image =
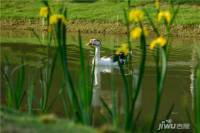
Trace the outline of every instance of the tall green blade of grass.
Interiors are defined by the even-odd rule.
[[[47,107],[49,96],[50,90],[52,86],[54,71],[56,66],[57,58],[58,53],[56,49],[56,51],[53,58],[53,62],[52,63],[48,63],[48,70],[47,83],[46,88],[47,86],[47,93],[46,91],[47,95],[46,93],[47,96],[45,100],[45,106],[44,104],[45,108],[49,108]]]
[[[137,131],[137,127],[136,129],[137,125],[136,121],[137,122],[138,122],[140,117],[142,113],[142,109],[140,109],[136,116],[134,121],[135,121],[132,126],[132,128],[133,130],[131,131]]]
[[[13,98],[14,98],[14,94],[12,90],[13,90],[11,81],[9,77],[10,73],[9,71],[10,63],[7,56],[5,56],[5,66],[3,67],[1,67],[1,74],[2,76],[5,81],[4,84],[5,82],[5,86],[6,92],[5,90],[6,94],[5,92],[6,97],[4,98],[6,98],[6,102],[9,108],[10,107],[14,107]]]
[[[155,24],[154,23],[152,18],[146,9],[144,9],[144,11],[150,24],[153,29],[153,31],[157,34],[155,35],[160,36],[160,34]]]
[[[92,70],[92,74],[90,79],[90,76],[89,65],[85,66],[85,57],[82,44],[82,39],[80,31],[79,30],[78,36],[79,44],[80,56],[81,74],[81,80],[80,78],[81,87],[79,88],[79,92],[76,94],[79,94],[80,100],[80,107],[82,115],[83,121],[83,123],[87,125],[91,125],[92,123],[92,105],[93,87],[94,73],[95,67],[95,63],[93,63]],[[90,81],[91,78],[91,82]],[[90,85],[91,84],[91,87]]]
[[[124,86],[123,92],[123,96],[124,100],[123,99],[124,105],[125,120],[125,129],[126,129],[128,130],[130,122],[129,119],[131,118],[128,118],[133,116],[130,116],[129,112],[130,110],[130,105],[129,101],[130,103],[129,99],[130,95],[129,93],[128,82],[124,72],[124,68],[123,67],[120,63],[121,62],[118,62],[120,69],[120,71],[122,78]]]
[[[127,130],[129,130],[130,126],[129,127],[130,123],[130,119],[129,121],[130,118],[128,117],[132,117],[130,113],[130,101],[131,97],[129,89],[130,86],[132,86],[132,84],[128,84],[129,79],[131,81],[131,77],[130,76],[128,80],[125,75],[123,66],[119,63],[118,62],[120,69],[120,71],[122,78],[124,86],[123,91],[124,105],[125,119],[124,128]],[[127,11],[125,8],[124,10],[124,17],[127,33],[127,39],[129,51],[133,51],[132,50],[130,35],[130,25],[128,16]],[[128,68],[131,72],[132,68],[132,52],[130,52],[128,56]],[[130,1],[128,1],[128,8],[130,8]],[[129,9],[127,10],[129,11]],[[131,83],[133,82],[129,82]]]
[[[66,29],[64,27],[64,30],[62,29],[63,31],[61,32],[61,23],[59,23],[57,27],[57,39],[59,46],[60,55],[62,63],[64,73],[65,81],[66,79],[67,88],[67,92],[69,96],[71,105],[73,106],[73,112],[75,116],[78,121],[82,121],[81,115],[80,112],[80,108],[77,95],[72,81],[71,74],[70,75],[69,71],[67,64],[67,61],[66,56],[67,58],[67,53],[66,53],[67,51],[65,45],[67,45],[60,41],[63,39],[59,33],[66,32],[64,31]]]
[[[129,51],[127,59],[128,59],[128,69],[131,73],[133,70],[133,64],[132,57],[133,51],[131,41],[131,36],[130,34],[131,30],[130,32],[131,28],[130,30],[131,27],[128,15],[129,9],[128,10],[124,9],[124,14],[125,24],[127,32],[126,37],[127,35],[127,39],[128,47]],[[132,89],[131,87],[133,86],[132,79],[133,81],[132,76],[133,78],[132,73],[131,75],[127,77],[127,80],[129,84],[129,89],[131,94],[132,93]],[[130,96],[129,98],[131,98]]]
[[[20,108],[25,95],[25,85],[24,87],[25,83],[25,68],[23,59],[22,57],[21,64],[21,65],[15,68],[13,73],[16,72],[17,72],[17,76],[16,83],[12,85],[15,86],[17,87],[12,88],[15,90],[12,90],[14,94],[15,106],[16,109],[19,109]],[[13,77],[9,77],[10,79]]]
[[[170,45],[168,45],[170,39],[171,33],[171,25],[172,25],[179,10],[179,4],[178,6],[175,10],[173,4],[171,5],[172,11],[172,18],[170,23],[168,25],[165,19],[165,25],[167,33],[167,44],[162,50],[162,48],[158,50],[157,48],[156,62],[157,76],[157,89],[156,104],[154,112],[153,119],[151,125],[151,131],[152,133],[156,122],[156,121],[159,111],[161,99],[163,91],[164,82],[166,75],[167,68],[168,52],[169,52],[168,50]],[[161,60],[161,66],[159,65],[160,61]],[[161,53],[161,59],[159,57]]]
[[[82,122],[83,119],[82,118],[80,105],[79,103],[79,99],[72,80],[71,75],[69,71],[68,65],[67,58],[66,37],[66,27],[62,20],[59,20],[57,24],[55,26],[56,38],[58,46],[59,54],[60,52],[60,57],[62,64],[64,74],[65,82],[66,80],[67,90],[67,94],[69,98],[70,105],[72,105],[73,114],[76,121]],[[66,9],[65,9],[63,10],[62,10],[65,17],[66,17]]]
[[[19,69],[17,76],[17,80],[15,93],[16,107],[18,109],[19,109],[22,103],[23,99],[25,95],[25,87],[24,89],[25,85],[24,87],[25,83],[25,68],[23,58],[21,62],[22,64],[22,65]]]
[[[134,118],[134,114],[135,104],[139,95],[141,89],[142,81],[144,76],[146,61],[146,39],[144,33],[144,31],[143,31],[140,39],[140,45],[142,56],[141,55],[141,60],[139,68],[139,75],[138,79],[136,83],[136,88],[133,89],[135,90],[134,93],[133,98],[131,100],[131,107],[130,114],[133,114],[131,115],[130,115],[129,119],[129,123],[130,123],[128,128],[131,128],[131,125],[135,123]],[[142,24],[141,26],[142,30],[143,30],[144,30]],[[133,128],[132,130],[134,130]]]
[[[151,129],[150,127],[151,132],[153,132],[156,121],[159,111],[161,99],[163,90],[164,83],[166,75],[167,67],[167,63],[166,50],[163,48],[159,48],[161,55],[161,62],[162,60],[160,71],[160,77],[159,75],[160,79],[157,87],[156,102],[155,109],[154,111],[153,118],[151,125]]]
[[[158,86],[160,78],[160,50],[158,49],[156,49],[156,53],[154,57],[155,58],[156,66],[156,74],[157,86]],[[161,36],[160,35],[160,33],[154,22],[152,18],[146,9],[144,9],[144,11],[150,24],[153,29],[153,30],[156,34],[157,37]],[[157,12],[158,14],[159,12],[159,8]]]
[[[83,123],[88,124],[89,126],[88,120],[87,105],[87,95],[86,80],[85,65],[84,58],[84,54],[82,46],[82,40],[80,31],[78,31],[78,39],[80,54],[80,58],[81,74],[80,83],[80,87],[77,94],[80,96],[80,108],[81,114],[83,118]]]
[[[174,23],[175,19],[176,18],[178,13],[179,13],[180,8],[180,4],[178,4],[178,5],[175,9],[173,4],[172,2],[171,9],[173,13],[172,19],[169,25],[172,25]]]
[[[63,110],[66,117],[70,119],[74,119],[73,116],[73,110],[72,112],[73,109],[71,103],[69,102],[70,100],[68,96],[65,87],[66,89],[66,81],[65,80],[62,82],[61,93],[59,93],[59,97],[62,99],[60,99],[61,101],[63,106]]]
[[[62,99],[60,99],[62,103],[63,107],[63,111],[65,116],[69,118],[70,118],[69,112],[70,112],[68,109],[69,106],[68,106],[66,98],[64,94],[65,93],[61,93],[60,98]],[[64,91],[63,90],[63,92],[64,92]]]
[[[174,109],[175,105],[176,104],[172,104],[165,118],[166,120],[169,119]]]
[[[48,108],[49,97],[50,91],[52,87],[53,77],[57,59],[58,51],[56,50],[53,56],[53,59],[51,63],[48,59],[47,64],[44,65],[44,69],[41,69],[40,72],[40,79],[42,94],[42,98],[41,96],[40,103],[41,111],[43,112],[47,112],[49,107]],[[49,55],[48,58],[50,58]]]
[[[43,85],[43,92],[44,94],[42,102],[41,101],[43,110],[47,110],[51,105],[48,107],[47,108],[48,96],[52,84],[53,76],[54,69],[55,69],[57,54],[61,55],[60,56],[61,61],[63,69],[64,74],[65,84],[67,87],[67,96],[69,99],[69,101],[65,102],[67,101],[63,100],[65,104],[64,105],[70,105],[72,109],[69,109],[73,111],[73,118],[78,121],[82,122],[81,114],[80,109],[79,100],[77,96],[77,94],[72,81],[71,75],[68,68],[67,54],[66,35],[66,25],[64,24],[62,19],[58,19],[58,22],[54,25],[49,25],[49,20],[51,13],[51,12],[48,1],[44,0],[42,1],[45,6],[48,7],[49,13],[47,17],[47,25],[51,27],[54,27],[55,32],[50,32],[48,35],[48,47],[50,48],[52,36],[54,35],[58,45],[58,53],[57,50],[54,56],[53,61],[53,63],[49,66],[51,67],[47,67],[47,73]],[[67,11],[63,4],[61,4],[61,5],[58,11],[59,11],[59,14],[63,15],[66,19],[67,17]],[[54,100],[50,102],[53,103],[54,103],[57,98],[56,97],[58,96],[55,96]],[[49,64],[49,59],[48,62]],[[66,110],[66,106],[65,107]]]
[[[100,99],[103,106],[106,110],[107,112],[111,117],[113,120],[113,115],[111,110],[108,105],[102,97]]]
[[[130,87],[132,87],[132,82],[130,82],[129,86],[127,80],[123,72],[123,68],[121,67],[120,71],[122,75],[124,84],[125,86],[125,90],[124,95],[126,98],[125,103],[125,107],[124,107],[126,111],[125,116],[125,129],[131,131],[129,130],[134,130],[132,124],[133,126],[134,120],[134,114],[135,104],[139,94],[141,87],[143,77],[145,68],[146,56],[146,39],[144,35],[144,30],[141,22],[140,25],[141,29],[142,27],[142,34],[140,40],[140,46],[142,55],[139,70],[139,77],[137,81],[134,90],[134,94],[130,93],[129,88]],[[129,51],[132,51],[131,45],[130,34],[130,24],[126,10],[124,10],[124,14],[125,22],[127,29],[127,40],[129,47]],[[128,63],[129,70],[131,70],[133,69],[132,64],[132,52],[130,52],[129,55],[129,65]],[[130,79],[128,80],[132,81],[132,76],[128,78]]]
[[[81,88],[79,88],[80,100],[81,98],[80,102],[82,115],[83,121],[83,123],[87,125],[91,125],[92,122],[90,121],[92,120],[91,115],[92,117],[91,110],[91,105],[89,99],[90,101],[90,95],[91,97],[90,93],[91,91],[88,85],[87,84],[88,74],[85,67],[85,62],[84,58],[85,59],[84,53],[83,49],[84,50],[82,46],[82,40],[80,31],[79,30],[78,35],[79,44],[80,56],[81,73],[81,79],[80,84],[81,82]]]
[[[6,100],[9,106],[16,109],[20,109],[21,106],[24,99],[25,93],[25,67],[24,62],[22,57],[21,63],[22,64],[18,66],[13,69],[12,73],[5,72],[5,71],[1,69],[1,72],[5,80],[6,88]],[[15,72],[17,76],[17,77],[16,81],[13,81],[13,77]],[[9,61],[6,59],[7,60],[7,64],[9,65]]]
[[[14,96],[15,98],[14,94],[14,90],[10,77],[6,71],[5,73],[3,69],[2,71],[3,68],[1,68],[1,72],[5,81],[5,86],[6,92],[5,90],[6,94],[5,93],[6,97],[6,102],[8,106],[8,107],[12,107],[15,108],[15,103],[14,100],[15,100]]]
[[[56,50],[53,56],[53,60],[51,63],[50,58],[50,52],[49,54],[52,38],[53,34],[52,32],[48,32],[48,41],[47,58],[47,63],[45,62],[44,69],[41,69],[40,74],[40,78],[42,94],[40,101],[40,108],[42,112],[47,112],[49,107],[48,108],[49,95],[53,80],[54,71],[56,64],[57,59],[58,51]],[[44,0],[45,1],[42,1],[44,5],[48,8],[48,14],[46,19],[48,28],[50,27],[49,22],[49,18],[51,14],[51,11],[49,6],[48,1]],[[36,36],[40,43],[41,41],[39,35],[33,30],[34,35]]]

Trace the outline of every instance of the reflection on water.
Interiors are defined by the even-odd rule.
[[[99,107],[101,103],[100,97],[101,89],[101,73],[100,75],[101,71],[99,68],[100,67],[95,67],[94,74],[94,79],[93,90],[92,105],[95,107]]]
[[[172,114],[172,119],[179,121],[186,121],[187,119],[185,112],[186,107],[190,112],[192,109],[192,103],[194,76],[195,56],[193,45],[195,44],[199,44],[200,40],[196,39],[188,38],[174,38],[170,52],[168,70],[165,84],[164,91],[161,103],[161,107],[160,111],[159,118],[164,118],[173,103],[176,105]],[[25,62],[29,68],[27,71],[30,73],[37,73],[34,69],[39,69],[43,67],[48,57],[46,47],[42,46],[32,45],[36,40],[30,38],[27,45],[27,40],[21,41],[22,43],[13,41],[7,43],[1,42],[1,67],[4,67],[5,59],[4,60],[5,54],[13,66],[20,64],[20,58],[24,56]],[[114,87],[116,88],[119,99],[119,104],[123,105],[122,91],[123,85],[119,70],[120,69],[108,67],[96,67],[95,71],[95,75],[92,105],[96,107],[101,107],[101,103],[100,98],[101,96],[110,106],[111,102],[111,85],[114,81]],[[153,106],[154,108],[156,89],[155,91],[156,83],[153,52],[149,50],[148,52],[147,61],[143,84],[142,89],[138,98],[137,104],[137,108],[142,110],[142,119],[151,119],[153,112]],[[73,35],[69,35],[68,41],[69,43],[68,47],[69,51],[68,55],[69,63],[70,70],[73,75],[72,76],[74,82],[78,81],[78,76],[80,72],[79,53],[79,49],[77,43],[77,39],[75,34],[71,34]],[[117,45],[126,41],[125,36],[119,35],[93,35],[87,34],[83,36],[85,44],[89,39],[94,37],[102,40],[103,44],[103,47],[101,51],[101,55],[108,55],[112,54],[112,50],[113,46]],[[140,57],[140,51],[136,41],[133,46],[133,73],[134,79],[137,80],[138,76],[138,68]],[[62,73],[61,66],[58,66],[54,76],[53,91],[57,92],[56,88],[60,82],[60,80]],[[85,48],[86,62],[92,62],[92,58],[94,57],[94,53],[93,49]],[[56,107],[55,111],[62,114],[62,109],[58,102],[58,107]],[[1,33],[1,36],[5,36],[2,38],[6,38],[6,34]],[[29,80],[32,75],[27,75],[30,77],[27,77]],[[2,83],[1,85],[2,90],[4,89]],[[27,38],[24,34],[22,38]],[[31,45],[30,41],[34,41]],[[54,50],[54,47],[49,51]],[[17,36],[18,39],[21,38]],[[7,39],[2,39],[5,41]],[[10,38],[12,37],[10,34]],[[7,40],[9,40],[8,36]]]
[[[105,73],[110,74],[112,74],[114,68],[115,68],[117,67],[109,66],[97,66],[99,65],[95,66],[94,75],[93,91],[93,96],[92,105],[95,107],[99,107],[101,104],[101,99],[100,101],[101,95],[101,83],[102,85],[101,78],[101,74]]]

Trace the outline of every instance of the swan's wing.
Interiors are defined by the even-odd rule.
[[[114,66],[118,65],[118,62],[113,62],[113,59],[111,58],[101,58],[99,62],[99,65],[112,66]]]
[[[110,58],[110,56],[102,56],[101,59],[106,59]]]
[[[112,59],[108,57],[103,57],[102,56],[101,61],[110,62],[112,61]]]
[[[113,63],[111,58],[108,58],[102,57],[100,60],[99,64],[102,65],[112,65],[112,63]]]
[[[110,54],[106,56],[102,56],[101,58],[111,58],[112,59],[114,55],[115,54]]]

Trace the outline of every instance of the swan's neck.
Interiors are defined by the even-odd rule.
[[[95,50],[95,63],[98,63],[100,60],[100,47],[96,47]]]

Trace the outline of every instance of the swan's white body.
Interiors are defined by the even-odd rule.
[[[110,57],[100,57],[100,47],[95,47],[95,55],[93,61],[93,65],[95,62],[95,65],[102,66],[118,66],[118,62],[113,62],[113,59]]]

